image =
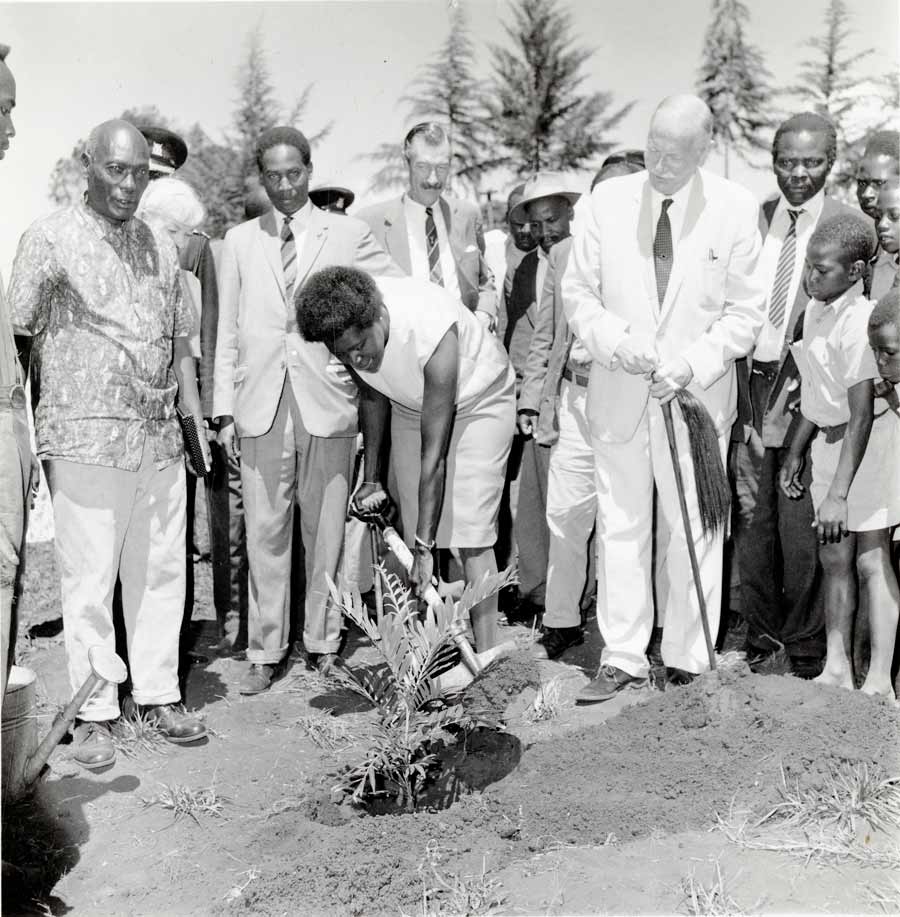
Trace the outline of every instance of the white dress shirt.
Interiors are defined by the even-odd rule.
[[[821,214],[824,202],[824,191],[820,191],[798,208],[789,204],[783,195],[779,199],[764,242],[757,268],[758,279],[767,292],[766,311],[767,318],[757,340],[752,359],[762,362],[780,361],[791,312],[802,281],[807,245]],[[784,319],[778,328],[769,321],[770,299],[784,239],[791,225],[787,209],[802,210],[796,221],[796,243],[794,267],[787,294]]]
[[[425,227],[426,219],[425,207],[404,194],[403,201],[409,247],[412,276],[426,280],[431,280]],[[457,299],[461,299],[455,263],[450,245],[448,231],[444,222],[440,198],[431,208],[438,236],[443,287]]]
[[[549,265],[547,255],[541,246],[537,247],[538,262],[536,270],[534,300],[536,308],[540,308],[541,302],[541,297]]]
[[[665,195],[651,186],[652,233],[655,241],[658,221],[662,210],[662,202],[667,199],[674,201],[667,210],[671,228],[671,235],[674,248],[680,238],[684,223],[688,203],[697,178],[696,174],[681,188],[673,194]]]

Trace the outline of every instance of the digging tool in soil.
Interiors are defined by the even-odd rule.
[[[515,644],[509,641],[482,652],[475,652],[466,635],[466,623],[458,614],[454,619],[451,629],[454,642],[459,650],[462,662],[437,678],[438,687],[443,691],[461,690],[473,681],[489,664],[503,656],[515,651]],[[349,513],[374,529],[378,529],[386,545],[408,573],[412,568],[413,559],[409,549],[396,530],[387,520],[383,512],[368,513],[352,505]],[[426,590],[422,597],[429,609],[443,607],[443,601],[432,584]]]

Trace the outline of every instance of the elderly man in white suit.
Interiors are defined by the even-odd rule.
[[[735,359],[750,351],[763,320],[764,292],[753,274],[761,247],[756,200],[744,189],[701,168],[711,145],[712,114],[696,96],[678,95],[663,100],[651,119],[646,152],[647,171],[598,184],[576,216],[571,256],[562,286],[564,308],[571,328],[593,357],[587,406],[596,463],[598,494],[598,622],[605,642],[598,674],[578,698],[581,703],[603,702],[623,690],[644,686],[649,672],[646,650],[653,626],[652,558],[652,517],[655,486],[659,508],[672,535],[666,563],[669,583],[662,651],[669,681],[681,685],[709,667],[661,408],[685,387],[704,404],[716,425],[723,462],[736,409]],[[675,409],[676,434],[701,581],[713,635],[717,631],[721,596],[723,535],[702,535],[686,428]]]

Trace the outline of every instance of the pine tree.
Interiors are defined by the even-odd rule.
[[[449,7],[450,27],[447,37],[432,62],[426,65],[400,101],[408,106],[408,120],[410,124],[419,121],[434,120],[446,127],[450,141],[452,174],[455,180],[476,193],[483,170],[482,165],[486,140],[484,122],[485,116],[480,87],[474,75],[475,55],[464,8],[461,4]],[[401,143],[382,143],[368,158],[383,164],[373,177],[372,190],[382,190],[404,183],[406,172]]]
[[[571,17],[553,0],[518,0],[512,11],[512,24],[503,27],[513,47],[490,45],[490,55],[494,63],[489,106],[492,141],[481,168],[507,167],[520,177],[541,170],[570,170],[595,166],[599,157],[613,147],[608,135],[631,109],[633,102],[611,111],[613,96],[608,92],[582,92],[586,77],[582,69],[594,51],[573,45]]]
[[[851,17],[843,0],[830,0],[825,15],[824,33],[803,42],[803,46],[812,49],[813,55],[799,64],[798,83],[786,90],[805,107],[811,108],[829,118],[836,127],[838,138],[838,156],[828,180],[829,192],[847,196],[855,174],[855,163],[861,157],[862,137],[868,130],[854,129],[855,109],[867,105],[872,94],[879,94],[875,81],[862,79],[857,72],[858,65],[874,53],[871,48],[852,53],[848,50],[848,43],[853,33],[850,23]],[[867,129],[875,129],[883,125],[869,124]]]
[[[706,33],[704,49],[697,84],[698,95],[706,102],[713,114],[713,138],[723,151],[725,176],[729,175],[729,155],[732,150],[747,162],[751,151],[765,149],[768,145],[762,134],[772,123],[767,113],[773,96],[768,84],[771,76],[764,64],[762,53],[745,39],[745,31],[750,12],[741,0],[713,0],[711,21]]]

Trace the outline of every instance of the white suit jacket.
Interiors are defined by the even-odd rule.
[[[649,382],[641,375],[629,374],[617,364],[613,354],[626,333],[640,334],[655,343],[660,363],[678,356],[684,357],[694,371],[689,390],[705,404],[720,434],[729,429],[736,415],[735,359],[750,351],[764,319],[765,292],[753,273],[761,249],[757,202],[745,188],[700,169],[690,192],[680,237],[674,241],[673,267],[662,307],[658,301],[654,264],[651,189],[646,171],[597,184],[586,206],[576,208],[572,249],[562,286],[563,304],[570,328],[585,345],[593,358],[588,397],[588,411],[593,435],[605,442],[628,442],[639,425],[649,398]]]
[[[274,211],[234,227],[226,233],[219,261],[219,316],[215,364],[213,416],[233,415],[240,436],[260,436],[270,429],[278,404],[287,371],[306,431],[320,437],[355,435],[357,428],[357,390],[347,370],[331,356],[324,344],[306,342],[298,332],[293,303],[287,302],[281,256],[278,214]],[[356,218],[313,208],[297,265],[296,292],[312,273],[326,266],[352,265],[376,276],[403,276],[402,272],[376,242],[367,226]]]

